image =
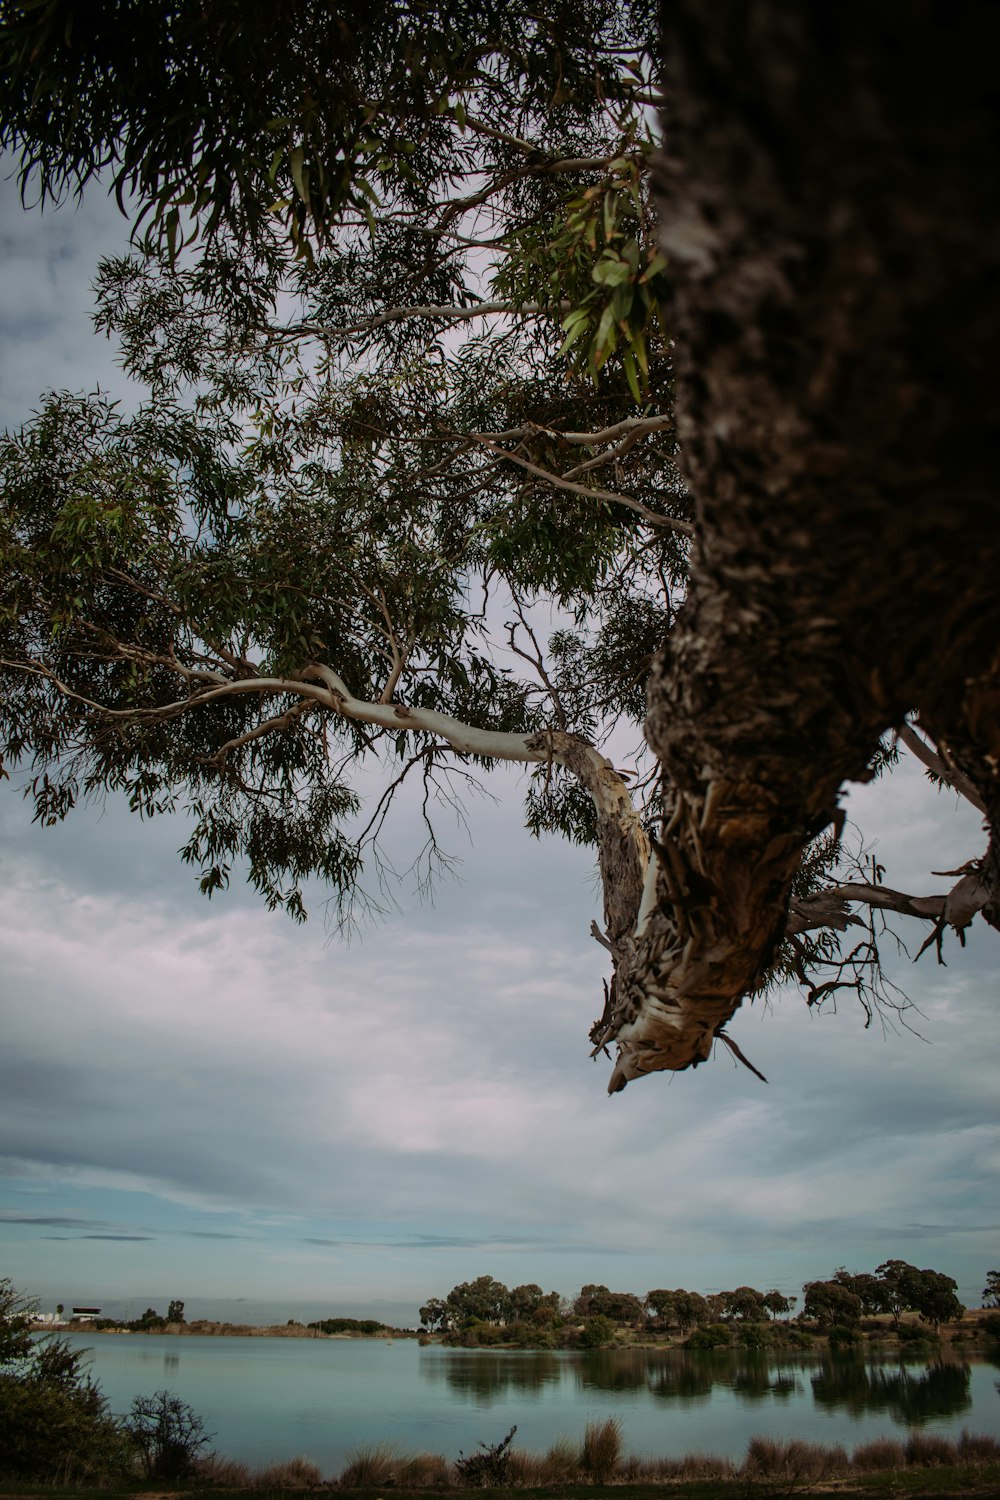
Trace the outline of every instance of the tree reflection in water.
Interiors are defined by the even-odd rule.
[[[480,1404],[511,1391],[536,1393],[546,1386],[559,1383],[565,1367],[556,1355],[543,1351],[512,1351],[496,1352],[453,1349],[439,1355],[420,1359],[420,1375],[431,1380],[443,1380],[455,1393]]]
[[[688,1408],[709,1403],[716,1388],[728,1389],[742,1403],[786,1402],[811,1395],[816,1407],[842,1410],[854,1417],[886,1412],[900,1425],[919,1425],[931,1419],[958,1416],[972,1406],[970,1365],[943,1356],[928,1364],[925,1359],[868,1360],[860,1353],[848,1352],[820,1355],[730,1350],[596,1350],[560,1354],[544,1351],[469,1351],[454,1349],[421,1357],[421,1377],[444,1382],[459,1397],[483,1406],[512,1393],[535,1394],[564,1380],[574,1381],[579,1390],[622,1394],[633,1392]]]
[[[812,1377],[813,1395],[817,1406],[846,1410],[853,1416],[887,1412],[900,1424],[918,1426],[934,1418],[956,1416],[969,1409],[972,1403],[970,1391],[971,1367],[963,1362],[944,1359],[911,1370],[902,1358],[895,1367],[885,1363],[869,1364],[859,1355],[844,1354],[822,1360],[820,1368]]]
[[[594,1352],[585,1357],[577,1372],[581,1386],[610,1391],[647,1388],[655,1397],[690,1405],[707,1403],[715,1386],[730,1388],[747,1402],[788,1398],[801,1388],[793,1366],[799,1362],[781,1363],[763,1353],[738,1351],[691,1351],[677,1349],[668,1351],[631,1350]]]

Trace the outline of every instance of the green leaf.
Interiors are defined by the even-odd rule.
[[[635,360],[630,349],[625,349],[622,354],[622,363],[630,390],[636,402],[641,404],[642,394],[636,370]]]
[[[289,155],[289,164],[294,184],[299,196],[303,203],[308,204],[309,200],[309,192],[304,170],[304,149],[301,145],[292,149]]]

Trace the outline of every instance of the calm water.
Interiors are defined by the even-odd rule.
[[[406,1452],[432,1451],[451,1458],[502,1437],[516,1422],[518,1447],[541,1453],[560,1435],[579,1440],[588,1421],[620,1417],[628,1451],[665,1456],[696,1450],[740,1458],[751,1435],[798,1437],[851,1447],[869,1438],[915,1427],[956,1436],[963,1428],[1000,1436],[1000,1362],[953,1356],[883,1359],[851,1355],[772,1358],[756,1353],[673,1351],[506,1352],[447,1350],[410,1341],[268,1339],[73,1334],[71,1343],[92,1349],[92,1371],[116,1411],[126,1410],[133,1396],[166,1388],[178,1394],[203,1416],[218,1453],[257,1464],[304,1455],[328,1473],[339,1471],[354,1448],[387,1439]]]

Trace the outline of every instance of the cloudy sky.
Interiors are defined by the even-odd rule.
[[[117,1311],[184,1298],[191,1313],[253,1318],[368,1312],[411,1323],[420,1302],[482,1272],[571,1294],[589,1280],[640,1292],[663,1285],[713,1290],[746,1282],[793,1292],[842,1263],[860,1271],[894,1255],[955,1275],[964,1301],[978,1304],[986,1270],[1000,1265],[997,980],[1000,937],[978,923],[964,952],[949,942],[947,968],[899,954],[890,970],[918,1007],[911,1030],[885,1034],[846,1002],[837,1014],[810,1014],[796,994],[744,1010],[729,1029],[770,1082],[765,1086],[723,1054],[692,1074],[646,1079],[607,1099],[607,1063],[589,1061],[587,1030],[600,1009],[601,952],[586,934],[598,900],[589,856],[555,841],[536,843],[520,827],[518,776],[504,772],[470,815],[471,832],[445,830],[462,872],[428,908],[403,888],[400,913],[346,947],[324,925],[321,892],[303,929],[238,889],[208,904],[175,854],[185,835],[175,821],[141,824],[118,805],[85,809],[55,831],[32,827],[16,786],[0,786],[0,830],[5,878],[0,894],[0,1271],[48,1305],[95,1301]],[[78,210],[26,215],[9,181],[0,193],[0,422],[19,425],[46,389],[129,391],[108,344],[90,332],[91,283],[99,256],[125,247],[123,221],[95,195]],[[888,782],[852,794],[849,810],[898,887],[925,892],[945,887],[930,875],[983,851],[977,816],[931,789],[917,766],[903,763]],[[913,953],[924,934],[900,926]]]

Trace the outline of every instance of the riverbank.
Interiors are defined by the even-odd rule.
[[[135,1496],[147,1500],[195,1499],[224,1494],[227,1500],[263,1500],[267,1496],[316,1498],[319,1490],[341,1489],[355,1500],[383,1500],[387,1489],[410,1500],[447,1494],[449,1500],[472,1500],[488,1487],[495,1496],[517,1496],[519,1500],[661,1500],[665,1494],[683,1500],[747,1500],[782,1495],[822,1495],[854,1500],[894,1497],[994,1496],[1000,1494],[1000,1446],[995,1439],[964,1434],[958,1443],[914,1433],[905,1444],[886,1439],[860,1446],[849,1459],[843,1449],[796,1441],[752,1440],[742,1465],[696,1453],[668,1461],[616,1456],[613,1423],[589,1429],[576,1461],[590,1466],[567,1474],[567,1444],[542,1458],[494,1448],[471,1457],[486,1466],[482,1473],[429,1454],[402,1457],[386,1445],[360,1451],[342,1475],[325,1480],[317,1467],[300,1458],[256,1470],[214,1457],[196,1463],[186,1484],[158,1482],[155,1477],[96,1488],[77,1485],[26,1485],[21,1481],[0,1479],[0,1494],[8,1500],[27,1500],[31,1497]],[[553,1462],[563,1466],[560,1476],[552,1471]]]

